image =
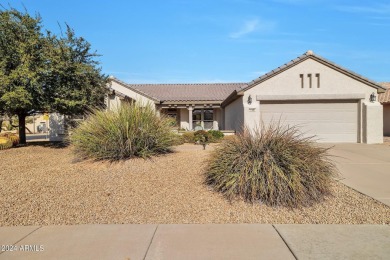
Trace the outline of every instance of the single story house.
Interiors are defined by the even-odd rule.
[[[383,132],[385,136],[390,136],[390,82],[379,83],[381,85],[387,89],[386,92],[380,94],[379,97],[379,101],[383,106]]]
[[[385,92],[386,88],[368,79],[315,54],[311,50],[306,53],[248,83],[175,84],[129,84],[112,77],[108,86],[111,91],[106,100],[107,108],[112,110],[123,102],[135,101],[143,103],[149,102],[154,104],[157,113],[164,113],[176,119],[179,127],[186,130],[201,129],[213,129],[241,131],[244,125],[251,129],[278,121],[286,125],[298,125],[305,136],[317,136],[319,142],[383,143],[383,108],[377,97],[381,93]]]

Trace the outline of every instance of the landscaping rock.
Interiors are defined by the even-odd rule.
[[[273,208],[259,203],[251,204],[238,200],[231,203],[218,193],[213,191],[204,184],[204,174],[205,164],[214,145],[205,150],[199,145],[186,144],[175,148],[176,152],[146,160],[142,159],[134,159],[117,163],[81,161],[77,163],[69,147],[65,148],[57,146],[49,147],[35,145],[0,151],[0,226],[95,224],[122,223],[275,223],[368,224],[390,224],[390,208],[335,181],[332,185],[333,196],[326,197],[324,201],[305,208],[291,209],[283,207]]]

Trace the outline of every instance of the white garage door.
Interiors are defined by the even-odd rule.
[[[319,142],[351,142],[356,143],[358,140],[358,105],[357,101],[345,102],[316,102],[312,101],[290,102],[266,102],[262,101],[260,105],[261,116],[262,121],[267,125],[271,122],[279,121],[283,124],[292,126],[297,124],[306,137],[316,135]]]

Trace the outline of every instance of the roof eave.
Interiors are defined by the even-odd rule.
[[[160,104],[161,102],[161,101],[154,97],[152,97],[147,94],[143,92],[138,90],[138,89],[131,87],[132,86],[114,77],[110,77],[109,80],[109,81],[113,81],[133,91],[142,96],[152,100],[155,104]]]
[[[328,60],[317,55],[311,54],[312,58],[317,61],[342,73],[352,78],[361,82],[374,88],[376,88],[378,93],[384,93],[386,90],[386,88],[369,79],[366,78],[356,73],[342,67]]]
[[[236,91],[238,90],[234,90],[221,104],[221,107],[224,108],[228,105],[234,101],[239,98],[239,97],[244,95],[244,91],[242,90],[238,92]]]
[[[172,100],[168,100],[166,101],[162,101],[159,103],[168,105],[181,104],[220,104],[224,101],[222,100],[176,100],[178,101]]]

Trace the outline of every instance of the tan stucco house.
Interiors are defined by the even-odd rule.
[[[308,136],[316,135],[319,142],[383,143],[383,107],[377,98],[380,93],[384,93],[386,88],[315,54],[309,51],[293,60],[248,83],[177,84],[129,84],[112,77],[109,86],[111,91],[106,100],[108,110],[120,106],[121,102],[135,101],[143,103],[150,102],[154,104],[157,113],[164,113],[176,118],[179,127],[186,130],[201,129],[213,129],[241,131],[244,124],[250,129],[254,129],[262,124],[269,124],[275,121],[279,121],[286,125],[298,125],[303,133]]]
[[[387,89],[386,92],[380,94],[379,97],[379,101],[383,106],[383,132],[385,136],[390,136],[390,82],[379,83],[381,85]]]

